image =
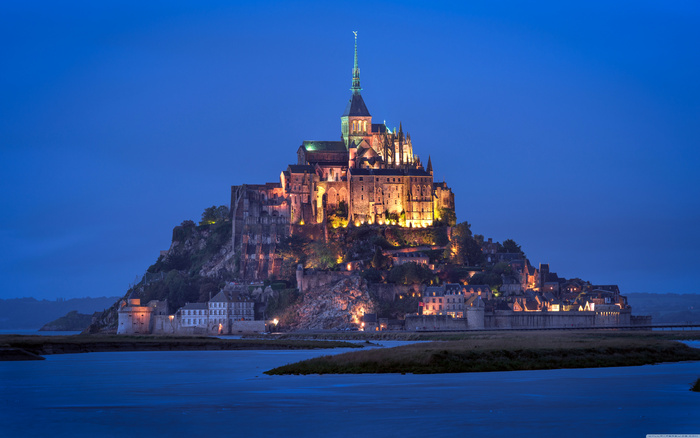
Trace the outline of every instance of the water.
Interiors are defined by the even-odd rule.
[[[47,361],[19,362],[0,362],[0,436],[90,437],[95,436],[248,436],[401,437],[449,435],[502,436],[596,436],[600,437],[641,436],[651,433],[700,433],[700,394],[687,390],[700,374],[700,363],[682,363],[637,367],[432,375],[265,376],[263,370],[330,352],[317,351],[225,351],[97,353],[47,356]]]

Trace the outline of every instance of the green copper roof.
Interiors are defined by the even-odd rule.
[[[351,89],[353,92],[353,94],[359,94],[361,90],[360,83],[360,70],[358,64],[357,38],[357,32],[353,31],[355,38],[354,60],[353,75],[352,85]]]
[[[306,151],[311,152],[346,152],[347,150],[343,141],[304,141],[302,145]]]

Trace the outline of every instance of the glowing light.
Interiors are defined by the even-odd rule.
[[[272,320],[272,323],[276,326],[277,326],[279,322],[280,321],[276,318]]]

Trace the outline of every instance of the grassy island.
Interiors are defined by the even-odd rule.
[[[65,336],[5,335],[0,337],[0,360],[23,360],[42,359],[41,356],[49,354],[59,354],[99,352],[136,351],[236,350],[277,350],[335,348],[362,348],[357,344],[340,341],[260,339],[222,339],[207,337],[138,336],[102,335],[81,335]]]
[[[698,378],[695,382],[691,388],[691,391],[696,392],[700,392],[700,378]]]
[[[680,342],[668,339],[670,333],[634,332],[578,332],[536,331],[532,332],[485,332],[460,334],[463,339],[414,344],[395,348],[366,350],[316,358],[280,367],[267,371],[268,375],[291,374],[347,374],[370,373],[412,373],[417,374],[500,371],[627,366],[645,365],[663,362],[700,361],[700,349],[693,349]]]

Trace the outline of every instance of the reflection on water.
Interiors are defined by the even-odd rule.
[[[690,384],[700,376],[700,362],[620,368],[428,375],[265,376],[262,372],[273,367],[325,354],[329,351],[204,351],[196,352],[136,352],[48,356],[44,362],[0,362],[0,436],[158,436],[197,437],[210,434],[261,436],[433,436],[437,435],[522,436],[643,436],[650,433],[698,433],[700,426],[700,394],[689,392]]]

